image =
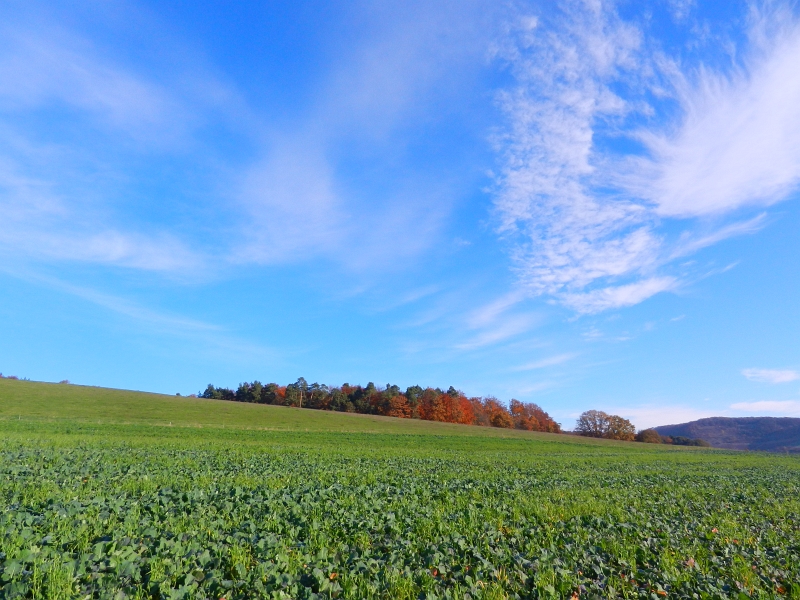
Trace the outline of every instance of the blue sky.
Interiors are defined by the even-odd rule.
[[[537,402],[569,428],[582,410],[597,408],[624,415],[641,428],[716,415],[800,416],[800,15],[797,3],[695,2],[507,2],[190,2],[82,1],[67,3],[10,0],[0,7],[0,372],[27,378],[187,394],[213,383],[232,387],[245,380],[342,382],[456,387],[469,394]]]

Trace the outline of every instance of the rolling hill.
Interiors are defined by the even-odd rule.
[[[661,426],[654,428],[662,435],[674,437],[679,436],[702,439],[710,443],[713,447],[730,449],[779,452],[800,453],[800,418],[750,417],[739,418],[713,417],[682,424]]]
[[[0,378],[0,422],[65,423],[99,426],[144,426],[199,429],[207,431],[298,432],[445,436],[449,437],[504,438],[547,440],[572,445],[617,445],[630,443],[503,428],[470,426],[422,420],[246,403],[88,386]]]
[[[790,597],[800,576],[798,515],[800,511],[800,457],[597,439],[585,437],[163,395],[100,388],[1,379],[0,384],[0,540],[0,598],[276,598],[361,600],[435,598],[473,599],[608,597],[741,597],[742,580],[747,582],[748,597]],[[747,557],[749,561],[705,560],[707,556]]]

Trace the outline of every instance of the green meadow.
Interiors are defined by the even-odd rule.
[[[800,461],[797,457],[593,440],[570,436],[197,399],[87,387],[0,379],[0,598],[380,598],[395,599],[610,598],[800,598]]]

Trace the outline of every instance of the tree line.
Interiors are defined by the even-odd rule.
[[[296,382],[283,386],[276,383],[263,384],[258,381],[241,383],[236,390],[210,384],[197,395],[202,398],[323,410],[406,418],[471,425],[556,433],[563,433],[560,424],[538,405],[512,399],[507,407],[495,397],[469,397],[452,386],[446,391],[439,388],[412,386],[403,391],[396,385],[377,386],[371,382],[366,386],[345,384],[337,387],[316,383],[310,384],[301,376]],[[653,428],[637,432],[632,422],[618,415],[611,415],[599,410],[588,410],[579,416],[574,433],[583,436],[649,443],[697,446],[709,446],[708,442],[698,439],[662,436]]]
[[[412,386],[403,391],[398,386],[389,384],[384,387],[377,387],[371,382],[364,387],[346,383],[336,388],[317,383],[309,384],[302,376],[294,383],[284,386],[273,383],[263,384],[259,381],[241,383],[236,390],[209,385],[197,395],[204,398],[252,403],[291,406],[301,408],[379,415],[402,418],[413,418],[432,421],[557,433],[561,433],[561,426],[551,416],[535,403],[527,403],[512,399],[508,408],[495,397],[468,397],[451,386],[445,391],[439,388]]]
[[[636,441],[647,443],[710,447],[709,443],[704,440],[679,436],[673,437],[659,435],[657,430],[651,428],[636,432],[635,426],[628,420],[618,415],[610,415],[600,410],[590,410],[582,413],[578,419],[575,432],[584,436],[627,441]]]

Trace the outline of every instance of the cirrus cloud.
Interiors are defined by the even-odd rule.
[[[742,370],[742,373],[748,380],[756,382],[776,384],[792,382],[800,379],[800,373],[794,370],[786,369],[782,370],[778,369],[749,368]]]
[[[731,410],[753,414],[759,414],[769,416],[791,416],[800,415],[800,401],[794,400],[787,400],[783,401],[760,401],[736,403],[731,405]]]
[[[674,260],[733,236],[759,230],[764,217],[742,214],[784,200],[800,186],[800,82],[795,74],[800,55],[800,21],[788,6],[751,8],[747,30],[727,68],[711,68],[699,58],[666,51],[664,41],[647,29],[647,19],[622,19],[613,1],[573,0],[553,9],[541,8],[535,16],[520,14],[497,50],[516,80],[498,99],[508,121],[505,133],[496,140],[500,159],[494,201],[499,233],[511,242],[514,270],[531,295],[549,297],[581,314],[634,305],[656,294],[675,289],[692,277],[675,274]]]

